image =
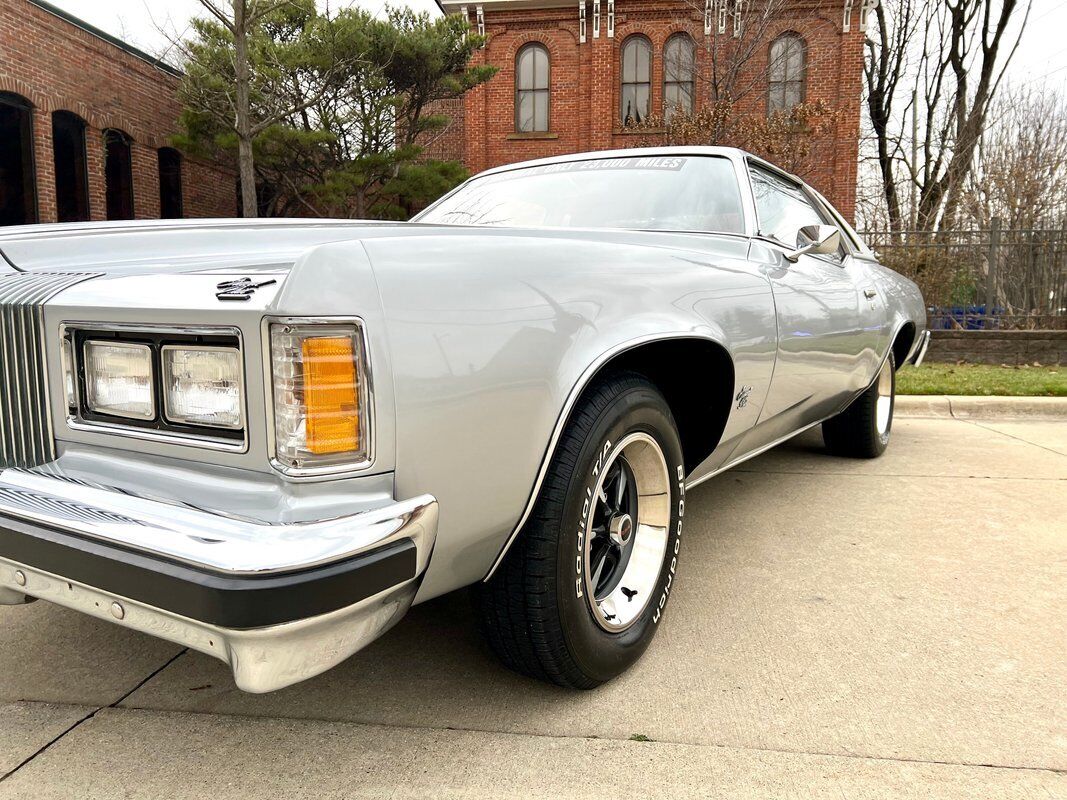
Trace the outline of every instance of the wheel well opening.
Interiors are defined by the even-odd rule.
[[[647,343],[618,354],[602,366],[594,377],[594,381],[614,372],[631,371],[641,374],[654,384],[664,396],[674,416],[682,443],[686,473],[690,473],[713,452],[720,440],[729,417],[734,389],[734,367],[728,352],[720,344],[704,339],[669,339]]]
[[[903,366],[914,341],[916,328],[913,322],[908,321],[902,326],[895,339],[893,345],[893,352],[896,370]]]

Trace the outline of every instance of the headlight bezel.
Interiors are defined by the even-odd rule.
[[[155,441],[235,453],[246,453],[249,447],[247,373],[246,352],[241,329],[232,325],[187,325],[67,320],[59,325],[59,335],[61,380],[66,383],[68,364],[73,387],[73,397],[67,397],[64,384],[59,401],[65,411],[67,426],[72,430],[88,433],[105,433],[149,441]],[[241,427],[232,429],[206,425],[186,425],[169,421],[165,410],[162,347],[169,346],[218,346],[237,351],[239,368]],[[142,344],[152,347],[153,384],[155,395],[155,415],[151,421],[94,413],[88,408],[84,369],[84,342],[89,339],[96,341]]]
[[[267,424],[268,453],[272,467],[286,478],[295,481],[310,481],[328,478],[344,478],[364,473],[375,465],[376,451],[375,395],[369,343],[365,321],[359,316],[267,316],[262,320],[262,343]],[[331,337],[337,329],[349,329],[358,347],[355,363],[359,390],[360,437],[362,444],[359,451],[349,457],[327,458],[315,464],[313,459],[295,465],[280,456],[278,442],[278,403],[274,364],[274,347],[272,331],[275,326],[307,329],[315,336]]]

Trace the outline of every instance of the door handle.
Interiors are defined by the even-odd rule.
[[[866,299],[871,300],[877,296],[877,292],[872,289],[865,289],[863,293]]]

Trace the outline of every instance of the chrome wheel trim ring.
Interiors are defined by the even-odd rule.
[[[892,366],[888,358],[884,363],[876,382],[876,389],[877,395],[875,413],[875,424],[878,435],[883,438],[887,435],[891,418],[893,399],[893,383]]]
[[[629,536],[620,548],[621,558],[616,562],[621,574],[611,576],[597,575],[604,558],[594,564],[593,559],[603,545],[600,537],[608,536],[618,548],[617,525],[608,524],[600,536],[596,531],[597,514],[591,511],[586,521],[583,553],[584,593],[593,618],[601,628],[611,633],[620,633],[633,625],[650,603],[662,573],[671,524],[671,487],[666,459],[658,442],[645,432],[630,433],[615,445],[601,468],[594,491],[594,502],[601,505],[605,497],[605,485],[613,474],[617,462],[622,458],[636,486],[636,513],[631,515]],[[598,576],[597,585],[605,586],[598,597],[593,579]]]

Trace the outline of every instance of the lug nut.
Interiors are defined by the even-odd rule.
[[[15,581],[17,585],[22,586],[26,586],[27,580],[26,576],[21,570],[17,570],[14,575]]]

